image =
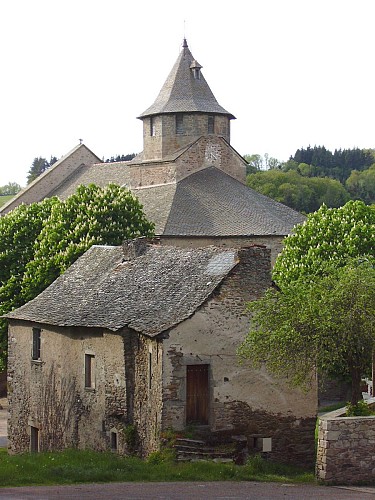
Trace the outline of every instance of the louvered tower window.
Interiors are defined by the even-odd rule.
[[[176,114],[176,133],[177,135],[184,134],[183,118],[183,114],[179,113],[181,114]]]
[[[150,135],[152,136],[156,136],[156,132],[155,119],[154,117],[150,117]]]

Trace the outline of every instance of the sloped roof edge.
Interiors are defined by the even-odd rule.
[[[145,335],[152,337],[172,328],[192,315],[209,297],[238,262],[238,252],[233,249],[213,247],[186,249],[176,247],[148,244],[145,252],[138,257],[128,260],[123,254],[122,247],[93,247],[82,256],[61,276],[43,292],[30,302],[4,316],[8,319],[21,320],[63,327],[84,327],[101,328],[114,331],[127,327]]]
[[[20,198],[27,192],[43,180],[47,176],[51,174],[55,169],[59,167],[60,164],[71,156],[75,152],[82,148],[86,149],[86,150],[98,159],[98,163],[103,163],[101,159],[86,146],[83,143],[76,146],[66,154],[62,156],[59,160],[54,163],[51,167],[41,174],[29,184],[10,200],[6,203],[0,207],[0,215],[4,211],[16,201]]]
[[[201,65],[197,65],[195,59],[191,53],[187,44],[185,39],[178,57],[160,91],[154,103],[136,118],[143,119],[149,116],[163,114],[186,113],[222,114],[227,116],[231,119],[236,118],[219,104],[204,77],[200,72]],[[197,76],[192,73],[192,63],[195,62],[194,68],[199,68]]]

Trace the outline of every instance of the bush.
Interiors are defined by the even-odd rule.
[[[369,407],[365,401],[361,400],[356,404],[354,405],[349,402],[347,404],[347,408],[345,416],[347,417],[356,416],[371,416],[375,415],[375,411]]]

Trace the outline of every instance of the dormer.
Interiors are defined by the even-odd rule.
[[[230,143],[230,120],[235,118],[232,114],[219,105],[204,77],[202,71],[202,67],[192,55],[189,48],[185,38],[178,58],[154,103],[137,118],[143,120],[143,137],[144,141],[143,160],[163,160],[181,148],[190,144],[202,136],[213,135],[222,137]]]
[[[191,71],[192,70],[194,78],[197,80],[200,80],[201,74],[201,70],[202,66],[195,60],[194,59],[190,66]]]

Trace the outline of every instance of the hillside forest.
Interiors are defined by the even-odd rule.
[[[257,154],[243,156],[248,163],[247,185],[252,188],[300,212],[309,213],[316,211],[323,204],[333,208],[342,206],[350,199],[363,201],[367,204],[375,204],[375,149],[352,149],[336,150],[332,153],[323,146],[310,147],[298,149],[292,157],[286,162],[280,162],[274,158],[270,158],[267,154],[263,157]]]

